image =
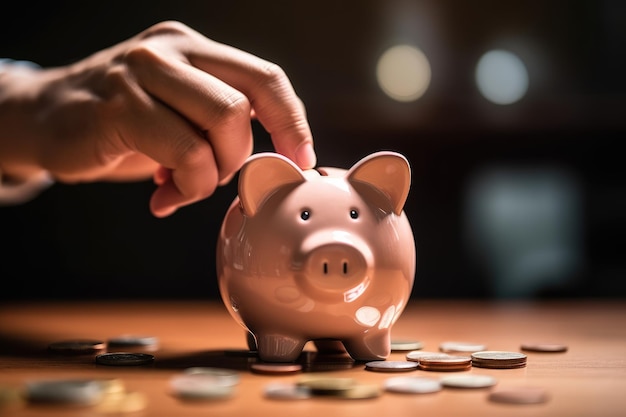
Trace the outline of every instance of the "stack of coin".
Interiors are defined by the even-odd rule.
[[[517,352],[501,351],[481,351],[479,352],[475,352],[471,354],[472,361],[472,365],[476,367],[499,369],[512,369],[526,367],[527,356],[525,354]]]
[[[465,371],[471,369],[472,363],[472,358],[469,356],[460,356],[445,354],[440,354],[436,355],[431,355],[423,356],[418,359],[418,365],[419,369],[427,371]]]
[[[174,396],[184,400],[206,400],[221,399],[231,397],[235,391],[235,387],[239,384],[240,378],[239,372],[227,369],[206,367],[194,367],[171,377],[170,382],[170,387]]]

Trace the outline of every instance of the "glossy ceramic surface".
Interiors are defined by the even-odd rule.
[[[297,359],[307,341],[315,341],[319,350],[334,349],[342,345],[355,360],[385,359],[390,353],[390,330],[404,309],[413,287],[416,265],[416,251],[413,233],[403,209],[410,187],[411,175],[409,163],[401,154],[386,151],[371,154],[347,169],[330,167],[303,171],[287,158],[275,153],[257,153],[249,158],[239,173],[238,194],[224,217],[217,245],[217,272],[222,299],[233,318],[250,333],[249,346],[257,349],[262,361],[287,362]]]

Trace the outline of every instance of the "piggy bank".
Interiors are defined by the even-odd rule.
[[[222,223],[217,244],[217,273],[221,297],[231,316],[248,332],[250,349],[257,349],[260,360],[270,362],[291,362],[298,358],[307,342],[311,341],[318,350],[341,348],[356,360],[383,360],[390,355],[390,331],[406,305],[412,290],[416,266],[416,248],[412,230],[403,208],[409,191],[411,176],[409,163],[405,157],[395,152],[383,151],[369,154],[348,169],[331,167],[302,170],[290,160],[277,153],[257,153],[249,157],[239,172],[238,195],[229,208]]]

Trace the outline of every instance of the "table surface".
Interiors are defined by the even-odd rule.
[[[378,398],[346,400],[320,397],[295,401],[272,400],[264,397],[263,390],[269,382],[294,382],[308,373],[337,377],[351,377],[363,383],[383,384],[386,379],[400,375],[424,376],[438,378],[452,373],[417,370],[400,373],[368,372],[361,361],[340,369],[312,369],[299,374],[273,375],[253,373],[249,366],[256,358],[232,355],[232,351],[247,350],[245,334],[218,300],[203,301],[119,301],[10,303],[0,306],[0,386],[21,390],[29,380],[57,378],[119,378],[128,390],[143,393],[148,401],[144,410],[129,415],[154,416],[271,416],[289,415],[306,416],[462,416],[626,416],[626,301],[612,300],[505,301],[411,300],[392,329],[392,340],[420,340],[425,351],[437,351],[443,341],[461,341],[483,343],[490,350],[521,351],[522,342],[563,343],[569,350],[559,353],[538,353],[523,351],[527,356],[527,366],[519,369],[495,369],[477,368],[455,373],[489,375],[497,378],[497,384],[491,388],[473,389],[446,389],[430,394],[401,394],[384,392]],[[60,356],[47,353],[47,345],[58,340],[84,338],[105,340],[123,334],[158,336],[160,343],[153,364],[148,366],[118,367],[96,365],[93,356]],[[188,403],[177,398],[169,392],[169,379],[191,366],[225,367],[238,370],[242,377],[234,395],[228,399]],[[89,407],[68,408],[64,407],[23,404],[0,408],[0,416],[80,416],[103,415]],[[550,396],[546,403],[518,405],[496,403],[487,399],[490,391],[518,387],[538,387],[546,390]],[[387,360],[405,360],[406,352],[393,352]],[[305,351],[315,350],[313,344],[306,344]]]

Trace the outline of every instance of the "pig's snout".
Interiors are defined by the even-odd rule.
[[[373,257],[368,245],[359,237],[343,231],[330,231],[312,234],[303,241],[296,259],[295,265],[298,272],[299,280],[309,293],[315,293],[333,296],[339,296],[344,299],[351,297],[355,298],[363,292],[368,285],[371,278],[373,263]]]

